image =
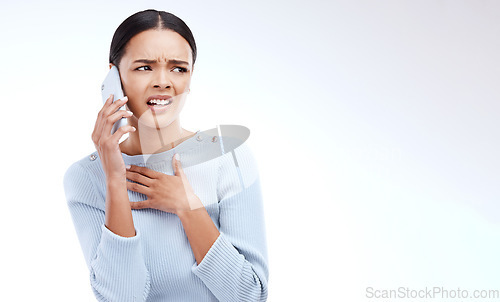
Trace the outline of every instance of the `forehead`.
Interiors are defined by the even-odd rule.
[[[181,59],[187,61],[192,65],[192,60],[191,49],[188,42],[179,34],[171,30],[148,30],[140,33],[131,38],[127,44],[125,53],[123,60],[132,62],[136,59],[148,59],[159,60],[159,62],[166,62],[171,59]]]

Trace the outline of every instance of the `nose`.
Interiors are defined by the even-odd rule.
[[[171,88],[171,82],[168,76],[168,71],[166,71],[163,69],[159,69],[159,70],[156,75],[154,82],[154,88],[164,88],[166,89]]]

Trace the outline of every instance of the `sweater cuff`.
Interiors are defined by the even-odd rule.
[[[94,257],[93,262],[94,264],[99,263],[101,268],[110,269],[124,273],[128,273],[136,271],[143,271],[145,267],[144,266],[142,255],[141,236],[140,232],[136,230],[136,235],[132,237],[125,237],[115,234],[104,225],[106,224],[101,224],[102,234],[98,250]],[[94,269],[98,269],[95,266]]]
[[[98,249],[91,263],[91,284],[97,297],[107,300],[116,301],[128,301],[133,297],[145,299],[149,293],[150,281],[150,276],[144,262],[142,253],[141,234],[137,229],[135,237],[124,237],[114,233],[103,224],[101,225],[102,235]]]
[[[101,226],[103,233],[103,239],[100,241],[104,240],[108,241],[111,243],[115,242],[115,244],[120,241],[124,244],[133,244],[138,241],[139,241],[140,236],[138,231],[136,229],[135,231],[136,235],[132,237],[127,237],[121,236],[113,232],[104,225],[106,224],[102,224]]]
[[[215,274],[218,269],[219,270],[230,271],[237,267],[241,266],[244,260],[244,256],[238,253],[230,242],[226,238],[223,232],[219,231],[219,235],[206,254],[199,265],[195,262],[192,267],[192,272],[200,277],[204,275],[210,278],[217,278]],[[213,269],[217,267],[217,270]]]
[[[234,293],[235,289],[245,292],[246,288],[241,289],[240,279],[246,279],[241,274],[246,275],[245,262],[246,261],[244,255],[240,254],[236,248],[228,241],[224,233],[219,231],[220,234],[200,263],[199,265],[195,262],[190,270],[199,278],[200,278],[213,294],[220,300],[227,301],[231,301],[235,299]],[[254,276],[253,281],[257,281]]]

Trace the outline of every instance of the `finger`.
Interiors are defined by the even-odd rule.
[[[113,126],[115,122],[124,117],[127,118],[131,117],[133,114],[132,112],[124,110],[119,110],[107,117],[104,126],[103,130],[103,134],[107,134],[111,135],[111,129]]]
[[[115,101],[105,109],[104,114],[104,116],[108,116],[112,114],[117,111],[120,107],[126,104],[128,100],[128,97],[126,96],[122,98]]]
[[[152,170],[146,167],[131,165],[131,167],[127,170],[134,172],[139,173],[151,179],[156,179],[160,177],[161,172],[158,172],[154,170]]]
[[[136,172],[131,171],[127,169],[126,172],[126,178],[133,181],[137,182],[145,186],[150,187],[153,180],[152,179],[141,174]]]
[[[174,163],[174,165],[173,163],[175,175],[181,177],[182,180],[184,185],[188,184],[189,183],[182,167],[180,160],[180,155],[177,153],[178,154],[174,155],[174,158],[176,157],[179,159],[174,159]]]
[[[113,93],[112,95],[111,93],[110,95],[105,102],[102,107],[98,114],[98,116],[103,114],[109,106],[113,103],[114,97]]]
[[[126,125],[121,127],[112,135],[111,134],[110,140],[111,140],[117,144],[122,136],[127,133],[136,131],[136,128],[130,125]]]
[[[104,104],[104,106],[108,106],[112,103],[114,98],[114,94],[110,94],[110,95]]]
[[[100,110],[97,115],[96,121],[92,135],[92,140],[96,143],[99,139],[98,135],[99,136],[101,135],[102,131],[102,117],[106,109],[112,102],[113,98],[113,94],[110,94],[110,95]]]
[[[103,106],[101,117],[101,119],[105,119],[110,115],[114,113],[122,106],[128,101],[128,97],[124,97],[124,98],[113,101],[112,102],[111,104]]]
[[[106,108],[105,108],[102,114],[101,119],[102,120],[101,122],[103,128],[108,117],[117,112],[119,108],[125,104],[128,100],[127,96],[123,98],[115,101]]]
[[[106,139],[110,134],[111,136],[110,130],[105,129],[106,123],[107,120],[109,116],[117,111],[117,109],[127,102],[128,99],[129,98],[125,97],[121,99],[114,102],[108,106],[104,106],[102,110],[102,112],[98,117],[98,121],[96,122],[96,126],[98,123],[98,129],[96,130],[96,134],[100,137],[104,136]]]
[[[172,165],[174,169],[174,173],[176,176],[180,176],[182,177],[184,176],[184,172],[181,165],[180,161],[180,157],[179,153],[177,153],[173,156],[172,161]]]
[[[128,190],[144,194],[144,195],[149,196],[151,191],[149,188],[141,184],[131,182],[127,181],[126,185]]]
[[[147,200],[134,202],[130,202],[131,209],[136,210],[141,209],[150,208],[150,201],[148,198]]]
[[[111,94],[110,95],[104,104],[101,109],[98,113],[98,119],[104,117],[110,105],[111,106],[113,104],[114,96],[115,95]]]

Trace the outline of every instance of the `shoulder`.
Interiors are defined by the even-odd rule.
[[[92,166],[96,166],[97,163],[98,165],[99,159],[97,151],[96,151],[89,154],[84,157],[77,160],[70,165],[67,169],[64,177],[65,179],[70,178],[75,176],[79,176],[81,177],[84,175],[89,173],[88,171],[92,169]]]
[[[249,131],[248,135],[240,133],[225,134],[222,132],[221,138],[222,152],[219,174],[219,185],[227,189],[223,190],[224,191],[228,190],[233,191],[231,195],[241,191],[249,187],[259,179],[259,172],[258,163],[251,146],[251,140],[249,140]]]
[[[66,171],[63,178],[63,183],[64,189],[68,202],[77,200],[84,195],[87,195],[95,191],[95,178],[100,174],[98,170],[102,170],[97,151],[96,151],[84,157],[79,159],[71,164]]]
[[[196,138],[200,143],[196,150],[202,153],[202,159],[208,161],[219,157],[219,170],[226,170],[241,169],[249,172],[257,169],[257,162],[251,147],[250,136],[250,131],[247,127],[240,125],[218,125],[220,126],[199,133],[199,134]]]

